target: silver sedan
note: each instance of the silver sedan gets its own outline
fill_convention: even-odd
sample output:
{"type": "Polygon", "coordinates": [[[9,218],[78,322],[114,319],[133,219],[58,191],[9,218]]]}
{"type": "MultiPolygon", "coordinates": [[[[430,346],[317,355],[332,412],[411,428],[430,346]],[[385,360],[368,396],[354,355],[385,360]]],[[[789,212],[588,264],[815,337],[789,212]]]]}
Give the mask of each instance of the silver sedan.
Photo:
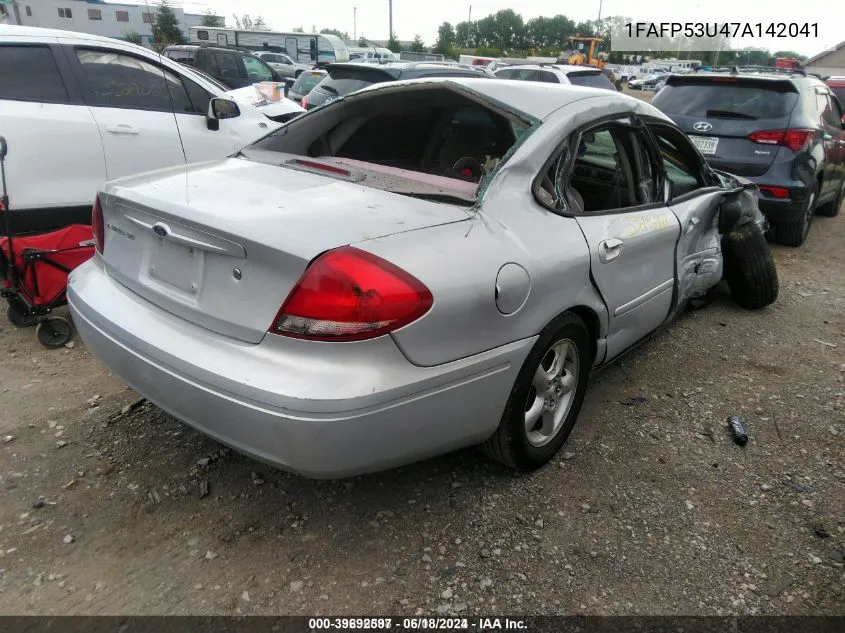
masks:
{"type": "Polygon", "coordinates": [[[776,300],[779,285],[752,184],[712,170],[687,138],[659,110],[628,96],[600,89],[489,79],[449,78],[377,84],[302,115],[229,159],[143,174],[105,184],[92,212],[98,254],[71,274],[68,295],[73,318],[87,347],[137,392],[194,428],[258,459],[310,477],[333,478],[380,470],[478,443],[491,458],[518,470],[537,469],[554,457],[575,425],[591,372],[622,355],[725,279],[737,303],[748,309],[763,308],[776,300]]]}

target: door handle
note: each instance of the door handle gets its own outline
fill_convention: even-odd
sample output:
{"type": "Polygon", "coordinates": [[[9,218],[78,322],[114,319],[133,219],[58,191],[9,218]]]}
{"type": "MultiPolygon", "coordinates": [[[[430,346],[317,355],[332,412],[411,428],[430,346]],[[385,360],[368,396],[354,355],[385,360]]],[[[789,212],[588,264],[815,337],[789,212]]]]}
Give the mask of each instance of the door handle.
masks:
{"type": "Polygon", "coordinates": [[[139,134],[139,130],[131,125],[125,124],[119,124],[112,126],[108,126],[106,129],[109,133],[118,134],[136,135],[139,134]]]}
{"type": "Polygon", "coordinates": [[[617,258],[621,253],[623,245],[623,241],[618,239],[613,238],[600,242],[599,247],[599,258],[603,263],[607,263],[617,258]]]}

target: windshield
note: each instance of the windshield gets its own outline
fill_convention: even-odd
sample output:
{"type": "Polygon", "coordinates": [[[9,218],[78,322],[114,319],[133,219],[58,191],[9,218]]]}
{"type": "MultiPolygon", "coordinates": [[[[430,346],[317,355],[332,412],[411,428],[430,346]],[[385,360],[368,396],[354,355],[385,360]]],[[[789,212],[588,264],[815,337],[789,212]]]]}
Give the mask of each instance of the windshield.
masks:
{"type": "Polygon", "coordinates": [[[334,96],[344,96],[351,93],[371,85],[373,82],[365,80],[359,79],[342,78],[338,79],[329,76],[326,80],[320,83],[320,89],[334,96]]]}
{"type": "Polygon", "coordinates": [[[841,87],[831,87],[831,90],[837,98],[839,102],[841,107],[845,110],[845,86],[841,87]]]}
{"type": "Polygon", "coordinates": [[[303,72],[292,86],[292,91],[301,94],[307,94],[328,75],[319,73],[303,72]]]}
{"type": "Polygon", "coordinates": [[[787,84],[754,82],[742,83],[736,80],[723,80],[731,83],[712,82],[693,82],[676,85],[668,84],[662,89],[651,103],[667,114],[698,117],[707,117],[709,112],[718,112],[720,116],[730,117],[730,113],[737,113],[741,118],[768,119],[785,117],[792,111],[798,99],[798,94],[787,84]]]}
{"type": "Polygon", "coordinates": [[[594,73],[590,72],[584,73],[574,72],[568,74],[568,78],[571,84],[579,86],[608,89],[615,89],[614,84],[601,72],[594,73]]]}

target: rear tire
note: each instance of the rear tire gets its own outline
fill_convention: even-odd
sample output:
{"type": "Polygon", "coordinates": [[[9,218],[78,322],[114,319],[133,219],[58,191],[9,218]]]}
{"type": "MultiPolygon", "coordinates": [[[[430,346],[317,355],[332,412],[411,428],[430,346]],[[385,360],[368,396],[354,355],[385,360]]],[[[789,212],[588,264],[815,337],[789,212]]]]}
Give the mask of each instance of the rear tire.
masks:
{"type": "Polygon", "coordinates": [[[835,200],[818,208],[817,213],[820,215],[827,217],[834,217],[838,215],[845,200],[845,178],[844,178],[840,188],[839,194],[835,200]]]}
{"type": "Polygon", "coordinates": [[[748,310],[756,310],[772,304],[777,300],[779,289],[779,281],[771,250],[761,229],[756,223],[746,223],[724,236],[722,241],[725,275],[732,297],[737,304],[748,310]]]}
{"type": "Polygon", "coordinates": [[[512,469],[527,472],[542,467],[556,455],[572,431],[582,405],[593,360],[591,339],[587,328],[579,317],[571,313],[563,313],[543,330],[519,372],[496,432],[479,447],[488,457],[512,469]],[[537,388],[540,383],[548,387],[537,388]]]}
{"type": "Polygon", "coordinates": [[[39,343],[46,348],[51,349],[60,348],[67,344],[73,338],[73,328],[70,322],[66,319],[59,317],[51,317],[40,322],[35,333],[39,343]]]}
{"type": "Polygon", "coordinates": [[[814,184],[808,191],[807,196],[807,201],[801,217],[798,222],[791,224],[781,224],[773,225],[773,235],[776,242],[788,246],[797,247],[802,245],[806,239],[810,229],[815,211],[815,203],[818,193],[818,185],[814,184]]]}

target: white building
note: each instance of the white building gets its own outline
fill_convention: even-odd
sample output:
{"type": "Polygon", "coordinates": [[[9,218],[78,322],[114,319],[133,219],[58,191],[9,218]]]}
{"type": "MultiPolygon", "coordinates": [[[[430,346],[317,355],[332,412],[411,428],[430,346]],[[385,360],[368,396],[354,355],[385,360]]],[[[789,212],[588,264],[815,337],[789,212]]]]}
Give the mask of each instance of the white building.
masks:
{"type": "MultiPolygon", "coordinates": [[[[106,2],[102,0],[0,0],[0,23],[59,29],[93,34],[125,40],[126,33],[133,32],[140,34],[144,44],[152,41],[152,22],[157,3],[150,1],[148,10],[147,4],[106,2]]],[[[182,8],[172,7],[182,31],[187,39],[190,27],[200,25],[203,15],[185,13],[182,8]]],[[[223,19],[219,18],[222,25],[223,19]]]]}

